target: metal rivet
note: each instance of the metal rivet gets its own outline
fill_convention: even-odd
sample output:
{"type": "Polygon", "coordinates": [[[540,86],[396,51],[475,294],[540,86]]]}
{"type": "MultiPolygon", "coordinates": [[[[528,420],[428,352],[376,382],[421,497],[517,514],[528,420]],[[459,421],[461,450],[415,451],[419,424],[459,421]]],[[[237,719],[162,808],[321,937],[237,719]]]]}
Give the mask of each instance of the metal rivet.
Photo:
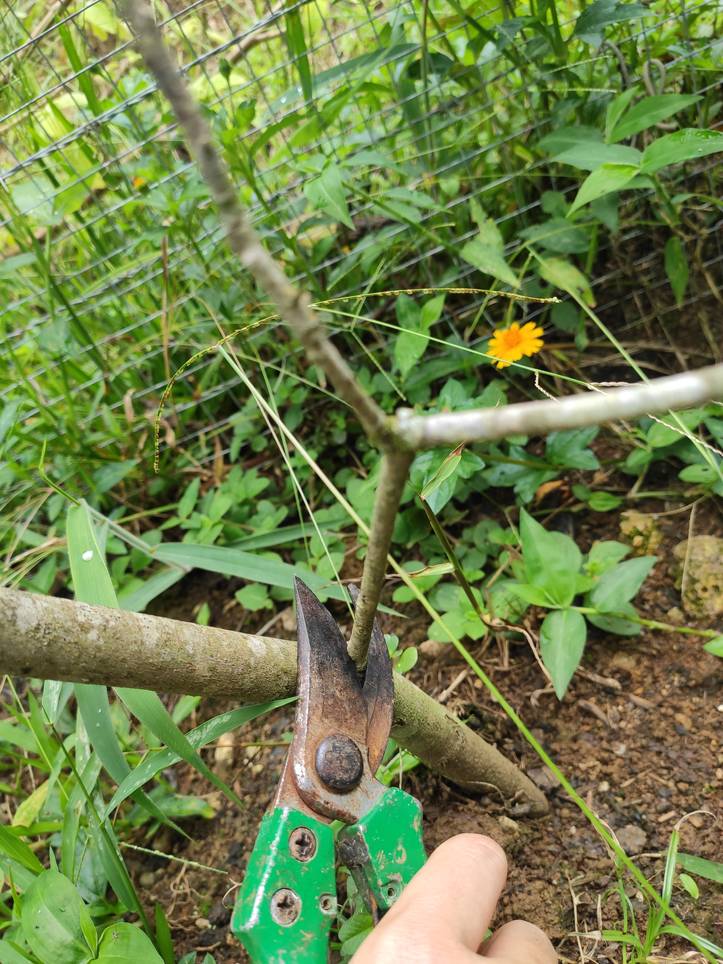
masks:
{"type": "Polygon", "coordinates": [[[317,849],[317,840],[315,835],[309,828],[303,827],[298,827],[292,831],[289,837],[289,845],[290,851],[293,857],[301,862],[305,862],[311,860],[317,849]]]}
{"type": "Polygon", "coordinates": [[[301,911],[301,901],[298,895],[293,891],[287,888],[282,888],[273,894],[270,901],[271,915],[274,921],[283,926],[291,926],[298,918],[301,911]]]}
{"type": "Polygon", "coordinates": [[[361,752],[356,744],[351,738],[338,734],[325,738],[318,746],[315,759],[316,767],[319,776],[326,786],[339,792],[348,792],[354,789],[359,783],[363,774],[363,760],[361,752]]]}
{"type": "Polygon", "coordinates": [[[323,913],[328,914],[335,914],[337,906],[336,896],[329,894],[323,894],[319,899],[319,906],[323,913]]]}

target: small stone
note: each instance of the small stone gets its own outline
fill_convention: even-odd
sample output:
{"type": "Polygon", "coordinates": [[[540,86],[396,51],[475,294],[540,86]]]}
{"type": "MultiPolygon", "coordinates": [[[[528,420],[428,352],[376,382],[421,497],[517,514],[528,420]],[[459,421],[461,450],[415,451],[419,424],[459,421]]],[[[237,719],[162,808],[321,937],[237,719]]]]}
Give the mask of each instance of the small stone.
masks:
{"type": "Polygon", "coordinates": [[[629,510],[621,514],[620,527],[621,538],[632,547],[634,555],[638,556],[654,554],[662,540],[662,534],[659,528],[656,515],[643,513],[635,510],[629,510]]]}
{"type": "Polygon", "coordinates": [[[155,874],[151,871],[146,871],[140,875],[139,880],[139,885],[145,889],[148,889],[152,887],[155,882],[155,874]]]}
{"type": "Polygon", "coordinates": [[[723,538],[712,535],[698,535],[680,543],[672,550],[675,561],[674,572],[676,587],[680,589],[683,607],[686,613],[697,618],[705,618],[716,617],[723,614],[723,538]]]}
{"type": "Polygon", "coordinates": [[[627,671],[632,673],[636,665],[636,656],[623,650],[618,650],[613,656],[609,664],[609,668],[627,671]]]}
{"type": "Polygon", "coordinates": [[[679,607],[676,606],[669,609],[666,614],[666,621],[671,624],[676,625],[683,625],[685,622],[685,615],[679,607]]]}
{"type": "Polygon", "coordinates": [[[602,780],[598,785],[598,792],[603,793],[607,793],[610,789],[610,783],[606,780],[602,780]]]}
{"type": "Polygon", "coordinates": [[[698,829],[702,828],[704,826],[705,822],[703,815],[699,814],[692,814],[688,819],[692,826],[698,829]]]}
{"type": "Polygon", "coordinates": [[[519,827],[518,823],[505,815],[501,815],[497,818],[500,826],[503,829],[516,834],[519,833],[519,827]]]}
{"type": "Polygon", "coordinates": [[[691,731],[693,727],[692,721],[688,715],[683,712],[675,713],[674,720],[686,731],[691,731]]]}
{"type": "Polygon", "coordinates": [[[432,640],[425,640],[418,647],[419,654],[428,660],[436,660],[443,656],[449,649],[449,644],[444,643],[432,640]]]}
{"type": "Polygon", "coordinates": [[[620,757],[624,757],[627,751],[627,745],[624,743],[618,742],[612,744],[612,750],[615,755],[620,757]]]}
{"type": "Polygon", "coordinates": [[[204,930],[209,929],[211,925],[209,919],[202,917],[197,917],[194,922],[195,926],[200,930],[204,930]]]}
{"type": "Polygon", "coordinates": [[[621,846],[630,854],[638,854],[643,850],[647,841],[647,835],[642,828],[634,824],[627,824],[614,832],[621,846]]]}
{"type": "Polygon", "coordinates": [[[543,790],[547,790],[552,789],[558,786],[558,781],[549,769],[544,767],[529,769],[528,775],[539,788],[543,790]]]}

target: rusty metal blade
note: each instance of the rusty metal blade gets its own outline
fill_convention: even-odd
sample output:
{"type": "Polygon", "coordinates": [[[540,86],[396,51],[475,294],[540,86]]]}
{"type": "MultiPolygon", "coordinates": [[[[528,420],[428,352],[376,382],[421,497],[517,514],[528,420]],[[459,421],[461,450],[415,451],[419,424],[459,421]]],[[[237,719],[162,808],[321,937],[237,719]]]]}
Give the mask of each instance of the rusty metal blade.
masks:
{"type": "MultiPolygon", "coordinates": [[[[369,757],[368,736],[369,722],[367,704],[357,672],[335,619],[303,582],[297,578],[294,585],[297,608],[298,694],[295,735],[290,754],[296,786],[303,799],[317,812],[352,823],[366,812],[378,797],[382,787],[375,780],[369,757]],[[323,752],[323,746],[329,746],[329,741],[343,747],[353,743],[352,752],[362,755],[362,769],[349,788],[339,789],[334,779],[323,781],[317,768],[317,751],[323,752]]],[[[372,758],[378,760],[378,750],[375,743],[372,758]]]]}
{"type": "MultiPolygon", "coordinates": [[[[368,719],[367,742],[369,761],[372,772],[376,771],[382,760],[388,740],[393,718],[394,685],[391,659],[385,639],[378,622],[375,617],[368,653],[366,673],[362,690],[367,709],[368,719]]],[[[356,586],[350,586],[350,595],[356,608],[359,592],[356,586]]]]}

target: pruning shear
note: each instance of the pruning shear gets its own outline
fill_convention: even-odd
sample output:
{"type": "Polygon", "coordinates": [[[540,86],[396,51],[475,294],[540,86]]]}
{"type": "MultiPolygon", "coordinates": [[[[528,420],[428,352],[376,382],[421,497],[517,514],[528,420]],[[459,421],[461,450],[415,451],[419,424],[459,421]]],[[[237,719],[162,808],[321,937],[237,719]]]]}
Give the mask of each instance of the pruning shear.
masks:
{"type": "Polygon", "coordinates": [[[298,577],[294,584],[298,629],[298,696],[294,735],[274,800],[264,816],[232,916],[231,930],[246,948],[255,964],[327,964],[330,928],[337,912],[335,853],[352,874],[358,890],[376,923],[399,897],[404,887],[426,860],[421,831],[422,813],[419,801],[399,789],[386,787],[374,777],[383,757],[392,722],[394,692],[391,660],[384,637],[375,619],[366,672],[362,683],[334,617],[298,577]],[[343,824],[336,837],[331,825],[334,820],[343,824]]]}

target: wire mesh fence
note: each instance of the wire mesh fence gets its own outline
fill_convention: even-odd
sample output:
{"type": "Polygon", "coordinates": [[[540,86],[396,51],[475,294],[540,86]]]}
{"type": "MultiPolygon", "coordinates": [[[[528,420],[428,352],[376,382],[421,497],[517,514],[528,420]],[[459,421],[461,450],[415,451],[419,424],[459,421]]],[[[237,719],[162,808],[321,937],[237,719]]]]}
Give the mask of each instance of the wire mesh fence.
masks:
{"type": "MultiPolygon", "coordinates": [[[[686,96],[687,127],[709,127],[716,121],[716,6],[712,3],[604,4],[608,17],[585,27],[578,5],[540,2],[527,9],[455,2],[396,3],[308,0],[283,4],[198,0],[189,4],[156,4],[156,16],[193,90],[205,107],[252,219],[269,247],[317,301],[372,290],[443,286],[503,287],[534,296],[551,294],[540,259],[563,261],[577,270],[567,312],[552,317],[548,305],[503,302],[481,293],[449,297],[434,351],[452,370],[466,364],[459,348],[482,351],[491,328],[505,316],[539,320],[562,344],[546,361],[552,390],[567,369],[564,342],[590,345],[580,377],[616,377],[619,357],[577,304],[581,295],[649,371],[698,364],[718,351],[714,334],[680,341],[677,321],[682,316],[702,318],[720,298],[715,280],[721,269],[712,157],[681,165],[665,185],[644,179],[635,191],[599,200],[594,218],[550,241],[538,230],[563,216],[591,165],[578,158],[565,168],[560,145],[545,146],[555,131],[578,131],[587,144],[610,150],[601,133],[611,102],[625,89],[647,97],[686,96]],[[662,256],[669,226],[664,208],[676,192],[695,198],[680,227],[689,240],[690,281],[676,303],[662,256]],[[486,231],[485,242],[510,269],[496,272],[464,251],[486,231]]],[[[218,223],[176,123],[135,53],[128,30],[109,0],[78,3],[56,0],[45,9],[6,0],[0,12],[0,242],[4,257],[0,270],[0,398],[15,427],[13,451],[4,450],[7,504],[23,505],[43,441],[66,479],[76,476],[80,455],[100,464],[119,459],[148,459],[153,415],[173,371],[225,329],[248,326],[243,350],[285,371],[296,363],[275,322],[258,324],[266,308],[228,255],[218,223]]],[[[189,368],[176,396],[170,440],[198,464],[219,457],[209,440],[220,434],[222,455],[232,447],[227,424],[244,402],[224,366],[207,355],[189,368]]],[[[375,324],[388,317],[391,296],[358,319],[365,339],[393,337],[375,324]]],[[[375,345],[347,336],[354,319],[329,314],[331,328],[347,332],[346,347],[365,363],[375,345]]],[[[676,129],[665,114],[654,133],[676,129]]]]}

